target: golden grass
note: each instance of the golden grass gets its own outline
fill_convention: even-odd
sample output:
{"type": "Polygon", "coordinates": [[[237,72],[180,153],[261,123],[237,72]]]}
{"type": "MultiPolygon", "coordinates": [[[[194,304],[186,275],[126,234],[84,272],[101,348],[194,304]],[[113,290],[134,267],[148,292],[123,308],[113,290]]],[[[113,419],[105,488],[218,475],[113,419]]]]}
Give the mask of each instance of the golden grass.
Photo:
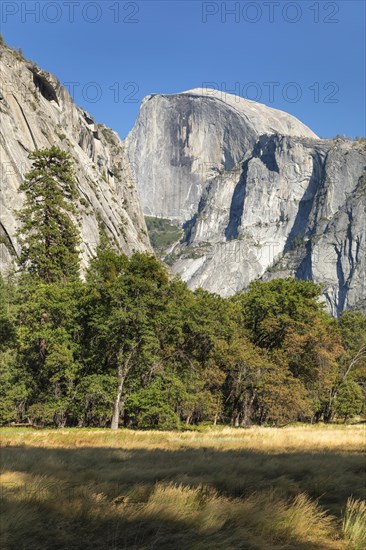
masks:
{"type": "Polygon", "coordinates": [[[252,427],[248,429],[235,429],[228,427],[198,431],[177,432],[149,431],[138,431],[122,429],[115,433],[108,429],[83,429],[69,428],[58,430],[35,430],[16,428],[0,428],[0,446],[25,444],[29,446],[72,448],[79,447],[94,447],[159,449],[178,450],[189,448],[214,448],[219,450],[250,449],[267,452],[288,452],[301,450],[314,451],[328,451],[357,452],[365,448],[366,440],[366,424],[350,425],[308,425],[274,428],[252,427]]]}
{"type": "Polygon", "coordinates": [[[366,547],[366,502],[358,500],[354,500],[352,497],[348,499],[346,509],[345,516],[342,524],[344,536],[349,542],[349,548],[353,550],[364,550],[366,547]]]}
{"type": "Polygon", "coordinates": [[[282,428],[218,429],[199,432],[149,432],[72,429],[56,430],[0,429],[2,495],[1,550],[76,549],[110,550],[125,549],[245,549],[362,550],[365,546],[365,498],[362,474],[365,466],[365,428],[361,426],[302,426],[282,428]]]}

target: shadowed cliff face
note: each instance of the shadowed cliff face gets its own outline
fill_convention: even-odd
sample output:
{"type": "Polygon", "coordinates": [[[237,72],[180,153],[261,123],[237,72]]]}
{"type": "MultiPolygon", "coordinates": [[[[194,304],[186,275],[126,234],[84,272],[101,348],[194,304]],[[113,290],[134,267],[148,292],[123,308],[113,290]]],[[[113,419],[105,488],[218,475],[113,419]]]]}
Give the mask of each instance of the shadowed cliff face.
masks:
{"type": "Polygon", "coordinates": [[[116,133],[101,125],[96,125],[91,117],[76,106],[67,92],[55,77],[23,59],[20,55],[5,46],[0,46],[0,112],[1,116],[0,133],[1,183],[0,196],[0,270],[5,274],[20,250],[15,236],[17,226],[16,211],[21,207],[23,198],[18,192],[19,185],[30,168],[28,157],[30,151],[56,145],[62,149],[70,152],[74,160],[80,197],[78,222],[82,238],[82,264],[86,265],[98,242],[98,218],[102,221],[111,239],[120,250],[129,254],[134,250],[141,251],[150,249],[144,221],[137,196],[132,173],[125,152],[124,145],[116,133]]]}
{"type": "Polygon", "coordinates": [[[365,186],[361,183],[366,164],[365,142],[343,140],[321,140],[307,127],[290,115],[231,95],[192,90],[181,94],[150,96],[144,100],[135,126],[127,138],[128,155],[134,167],[142,207],[149,215],[165,217],[182,223],[186,229],[186,240],[171,250],[167,260],[192,289],[200,287],[227,296],[246,288],[252,279],[293,276],[324,283],[324,298],[331,313],[338,316],[344,308],[363,306],[366,302],[365,249],[365,186]]]}

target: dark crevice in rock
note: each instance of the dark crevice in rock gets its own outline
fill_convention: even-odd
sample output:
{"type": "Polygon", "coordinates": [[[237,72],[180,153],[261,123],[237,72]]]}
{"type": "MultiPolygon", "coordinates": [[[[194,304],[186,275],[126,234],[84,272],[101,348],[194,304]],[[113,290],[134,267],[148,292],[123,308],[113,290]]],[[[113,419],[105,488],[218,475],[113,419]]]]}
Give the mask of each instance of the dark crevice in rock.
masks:
{"type": "Polygon", "coordinates": [[[341,314],[345,307],[347,297],[356,268],[357,268],[359,252],[359,241],[356,246],[356,257],[354,257],[352,249],[353,240],[353,234],[352,229],[353,219],[352,210],[347,211],[348,218],[348,222],[344,237],[344,241],[334,245],[334,248],[337,255],[337,262],[338,292],[337,315],[341,314]],[[349,273],[347,279],[345,276],[342,260],[347,262],[349,269],[349,273]]]}
{"type": "Polygon", "coordinates": [[[183,223],[182,228],[184,232],[184,237],[181,242],[189,244],[192,238],[197,219],[205,207],[206,205],[206,196],[205,194],[201,196],[199,203],[197,212],[194,214],[192,218],[183,223]]]}
{"type": "Polygon", "coordinates": [[[88,125],[94,124],[95,123],[94,120],[88,113],[84,112],[83,113],[84,118],[88,125]]]}
{"type": "Polygon", "coordinates": [[[11,255],[18,257],[18,255],[9,234],[3,224],[0,221],[0,236],[1,240],[9,251],[11,255]]]}
{"type": "Polygon", "coordinates": [[[309,223],[309,218],[318,189],[322,184],[324,179],[323,170],[323,162],[320,156],[316,152],[313,156],[313,170],[307,187],[300,201],[296,217],[285,244],[284,251],[286,252],[292,248],[294,239],[304,237],[309,223]]]}
{"type": "Polygon", "coordinates": [[[198,215],[197,211],[191,219],[190,219],[183,223],[182,228],[184,233],[184,237],[182,240],[182,244],[187,243],[185,244],[189,244],[191,241],[192,237],[193,229],[196,223],[198,215]]]}
{"type": "Polygon", "coordinates": [[[353,253],[352,247],[354,240],[352,228],[353,221],[353,215],[352,210],[347,211],[348,219],[348,223],[344,243],[344,245],[341,244],[339,250],[336,245],[335,248],[337,255],[337,272],[339,284],[337,314],[339,316],[345,308],[347,296],[359,261],[360,249],[360,240],[358,236],[356,239],[356,244],[355,257],[353,253]],[[347,280],[345,277],[342,262],[342,257],[346,259],[350,268],[347,280]]]}
{"type": "Polygon", "coordinates": [[[361,244],[361,240],[359,236],[357,236],[356,239],[356,252],[355,257],[356,261],[356,265],[360,262],[361,258],[360,257],[361,244]]]}
{"type": "Polygon", "coordinates": [[[14,98],[21,112],[29,131],[31,137],[34,145],[35,149],[38,150],[38,146],[32,131],[29,123],[26,117],[23,109],[15,95],[13,93],[13,98],[14,98]]]}
{"type": "Polygon", "coordinates": [[[347,254],[351,270],[352,271],[354,270],[355,264],[355,258],[353,257],[352,248],[353,239],[352,230],[352,226],[353,218],[351,209],[348,213],[348,218],[349,222],[347,226],[347,231],[346,236],[348,243],[348,247],[347,254]]]}
{"type": "Polygon", "coordinates": [[[255,145],[253,152],[253,157],[259,158],[269,171],[273,172],[280,173],[279,167],[276,158],[275,154],[278,147],[278,136],[272,136],[262,135],[259,139],[255,145]]]}
{"type": "Polygon", "coordinates": [[[95,151],[95,146],[92,132],[87,128],[86,127],[82,127],[80,133],[78,143],[81,148],[89,157],[89,158],[94,159],[95,151]]]}
{"type": "Polygon", "coordinates": [[[36,73],[36,69],[30,70],[33,74],[33,81],[35,86],[39,91],[44,98],[48,101],[54,101],[59,105],[57,94],[55,89],[51,82],[49,82],[47,78],[43,75],[37,72],[36,73]]]}
{"type": "Polygon", "coordinates": [[[174,166],[184,168],[191,170],[193,159],[191,156],[187,155],[185,151],[189,146],[189,140],[192,129],[190,119],[192,115],[191,104],[188,101],[184,103],[182,110],[178,115],[176,125],[169,128],[171,136],[170,141],[174,145],[171,154],[171,165],[174,166]]]}
{"type": "Polygon", "coordinates": [[[244,209],[246,191],[248,168],[249,162],[252,158],[252,157],[244,162],[242,166],[243,170],[239,180],[235,188],[232,198],[229,217],[229,222],[225,230],[225,234],[226,240],[230,240],[237,239],[239,234],[239,226],[240,226],[244,209]]]}
{"type": "Polygon", "coordinates": [[[310,240],[305,244],[305,252],[304,256],[299,265],[296,271],[295,276],[296,278],[304,280],[313,280],[312,265],[312,244],[310,240]]]}
{"type": "Polygon", "coordinates": [[[345,280],[345,278],[342,263],[342,256],[343,248],[341,244],[339,248],[335,244],[334,247],[337,257],[337,261],[336,266],[338,282],[338,298],[336,306],[337,311],[337,315],[340,315],[344,308],[345,301],[347,296],[348,286],[345,280]]]}
{"type": "Polygon", "coordinates": [[[197,212],[188,220],[183,223],[181,227],[183,228],[184,236],[180,242],[183,244],[185,243],[188,244],[194,240],[195,233],[196,223],[199,220],[202,213],[205,209],[207,205],[207,201],[215,181],[213,178],[207,185],[199,201],[197,212]]]}
{"type": "Polygon", "coordinates": [[[28,148],[19,140],[17,140],[17,142],[22,148],[22,149],[28,153],[30,152],[28,148]]]}

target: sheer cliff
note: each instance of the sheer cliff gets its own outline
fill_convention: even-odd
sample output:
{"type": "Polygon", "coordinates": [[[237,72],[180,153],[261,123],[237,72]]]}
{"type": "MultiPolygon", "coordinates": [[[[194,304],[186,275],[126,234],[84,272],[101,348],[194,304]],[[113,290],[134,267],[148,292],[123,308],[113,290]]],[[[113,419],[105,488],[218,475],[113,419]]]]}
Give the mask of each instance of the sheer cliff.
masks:
{"type": "Polygon", "coordinates": [[[18,223],[16,213],[21,206],[23,198],[17,190],[25,174],[30,168],[29,151],[55,145],[71,153],[75,165],[78,189],[80,197],[78,222],[82,239],[81,252],[84,266],[97,246],[99,235],[98,224],[102,223],[117,248],[128,254],[135,251],[151,250],[146,228],[124,144],[116,133],[102,125],[96,124],[90,115],[76,106],[67,91],[54,76],[42,70],[33,63],[24,59],[21,54],[2,45],[0,49],[0,159],[1,163],[0,212],[0,270],[5,273],[19,252],[16,234],[18,223]]]}
{"type": "Polygon", "coordinates": [[[293,276],[324,283],[324,295],[329,311],[338,316],[344,308],[361,308],[365,306],[366,296],[365,236],[366,230],[366,186],[364,176],[366,161],[365,141],[340,139],[328,140],[320,139],[307,127],[289,114],[228,94],[199,89],[178,94],[149,96],[143,101],[137,121],[127,140],[128,153],[136,175],[137,185],[144,212],[150,216],[164,217],[184,226],[185,238],[167,251],[165,259],[187,282],[191,288],[200,287],[227,296],[246,288],[252,279],[293,276]]]}
{"type": "Polygon", "coordinates": [[[83,266],[87,264],[98,243],[99,224],[103,224],[118,249],[128,254],[134,251],[151,250],[143,214],[150,216],[150,225],[154,226],[153,217],[165,218],[161,226],[170,228],[169,240],[159,233],[160,242],[170,242],[163,255],[173,272],[180,274],[192,289],[200,287],[227,296],[247,288],[251,280],[291,276],[323,283],[328,311],[337,316],[346,308],[366,309],[366,270],[365,249],[366,227],[366,140],[320,139],[306,126],[291,115],[252,101],[211,90],[196,89],[173,95],[150,95],[143,100],[136,123],[124,142],[114,131],[94,122],[91,116],[73,103],[72,98],[56,78],[5,46],[0,46],[0,149],[1,171],[0,206],[0,271],[6,272],[20,251],[16,236],[18,225],[16,214],[24,199],[17,189],[29,167],[28,152],[55,144],[71,153],[75,164],[79,194],[79,215],[77,220],[82,238],[81,250],[83,266]],[[172,244],[171,235],[176,235],[177,241],[172,244]]]}

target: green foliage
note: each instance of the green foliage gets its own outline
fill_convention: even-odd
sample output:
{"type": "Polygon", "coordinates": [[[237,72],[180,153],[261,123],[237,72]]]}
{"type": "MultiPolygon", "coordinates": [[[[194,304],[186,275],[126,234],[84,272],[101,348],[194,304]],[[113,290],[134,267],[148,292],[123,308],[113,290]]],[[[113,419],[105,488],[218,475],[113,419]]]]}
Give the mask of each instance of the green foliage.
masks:
{"type": "Polygon", "coordinates": [[[365,357],[358,351],[365,339],[365,319],[361,314],[347,312],[337,322],[327,315],[318,301],[320,286],[291,279],[252,284],[248,291],[228,300],[202,290],[192,292],[178,279],[170,280],[162,264],[153,256],[138,253],[129,258],[114,252],[102,230],[97,255],[92,261],[85,281],[47,283],[29,274],[22,275],[13,291],[11,284],[2,282],[0,289],[3,304],[1,317],[3,332],[1,380],[3,401],[0,411],[1,422],[29,421],[41,426],[57,425],[102,426],[123,424],[140,428],[169,429],[209,422],[246,426],[253,423],[282,424],[298,420],[348,418],[361,412],[365,385],[365,357]]]}
{"type": "Polygon", "coordinates": [[[108,375],[103,375],[93,374],[84,377],[77,385],[75,389],[75,400],[72,409],[72,413],[77,424],[83,426],[97,426],[105,427],[110,421],[113,409],[114,399],[116,391],[116,378],[108,375]]]}
{"type": "Polygon", "coordinates": [[[134,420],[137,427],[141,428],[170,430],[179,428],[180,421],[174,409],[174,405],[177,394],[179,395],[182,390],[179,379],[161,377],[159,375],[154,382],[147,387],[143,387],[128,397],[126,404],[126,412],[129,417],[134,420]]]}
{"type": "Polygon", "coordinates": [[[52,426],[56,424],[59,427],[63,427],[63,422],[59,423],[57,419],[64,417],[67,406],[62,399],[49,399],[44,402],[37,402],[29,406],[27,413],[27,418],[33,425],[41,427],[52,426]]]}
{"type": "Polygon", "coordinates": [[[335,412],[339,417],[343,417],[345,421],[350,417],[353,417],[360,414],[364,402],[364,398],[362,390],[359,384],[352,380],[346,380],[340,387],[335,404],[335,412]]]}
{"type": "Polygon", "coordinates": [[[78,232],[69,215],[77,213],[74,204],[77,197],[76,185],[70,155],[55,147],[30,153],[29,157],[32,161],[32,170],[25,176],[25,180],[20,187],[20,191],[24,192],[26,199],[23,207],[19,214],[21,225],[18,234],[22,249],[20,264],[30,273],[37,275],[48,283],[77,278],[79,270],[79,257],[77,249],[79,241],[78,232]]]}
{"type": "Polygon", "coordinates": [[[8,350],[6,351],[0,351],[0,423],[18,422],[21,421],[24,415],[30,391],[29,388],[29,380],[25,371],[17,363],[17,357],[14,350],[8,350]]]}
{"type": "Polygon", "coordinates": [[[102,251],[100,247],[96,259],[92,262],[88,279],[88,300],[85,305],[87,314],[87,334],[92,344],[89,348],[89,360],[108,373],[115,373],[120,386],[115,401],[114,422],[117,426],[123,407],[125,388],[136,383],[136,378],[146,375],[159,359],[159,335],[162,331],[161,325],[163,318],[169,281],[164,268],[154,257],[146,254],[135,254],[130,261],[124,256],[118,256],[110,247],[102,251]]]}
{"type": "Polygon", "coordinates": [[[15,337],[15,328],[11,320],[8,309],[8,296],[7,287],[0,273],[0,351],[7,349],[13,342],[15,337]]]}
{"type": "Polygon", "coordinates": [[[268,383],[272,394],[276,387],[284,396],[276,401],[290,404],[291,400],[286,397],[287,388],[293,384],[292,378],[297,381],[288,395],[296,398],[297,406],[292,407],[292,414],[297,413],[298,417],[331,420],[336,413],[334,409],[334,400],[342,370],[342,364],[346,359],[346,353],[337,321],[332,320],[324,311],[318,299],[321,291],[321,286],[308,281],[297,281],[293,279],[275,279],[267,283],[255,282],[250,285],[249,292],[233,298],[242,305],[244,322],[252,342],[269,353],[271,360],[278,367],[273,372],[278,374],[278,368],[284,369],[290,377],[286,384],[276,384],[276,376],[268,383]]]}
{"type": "MultiPolygon", "coordinates": [[[[245,426],[252,424],[281,425],[298,420],[346,420],[361,412],[366,391],[366,319],[361,313],[345,312],[338,321],[326,314],[319,300],[321,287],[308,281],[297,281],[291,278],[252,283],[248,291],[227,299],[200,289],[192,293],[179,278],[171,279],[162,263],[150,254],[135,253],[129,258],[114,250],[101,223],[99,247],[82,282],[77,276],[74,261],[54,264],[43,248],[34,248],[35,226],[25,236],[24,249],[29,252],[24,272],[14,281],[0,279],[0,423],[29,422],[38,426],[82,426],[116,428],[120,425],[145,429],[183,429],[206,423],[218,423],[245,426]],[[44,257],[33,259],[36,250],[44,257]]],[[[60,207],[67,217],[71,212],[60,195],[52,215],[58,216],[60,207]]],[[[30,196],[38,197],[39,182],[35,176],[35,184],[27,188],[30,196]]],[[[71,204],[72,188],[67,197],[71,204]]]]}
{"type": "Polygon", "coordinates": [[[304,240],[303,236],[299,235],[296,235],[291,242],[291,249],[295,249],[298,248],[303,245],[305,241],[304,240]]]}
{"type": "Polygon", "coordinates": [[[18,359],[19,363],[25,366],[31,380],[30,385],[31,399],[37,403],[41,403],[44,408],[46,419],[54,411],[53,422],[60,426],[65,425],[74,396],[75,384],[81,367],[80,362],[80,341],[82,329],[80,325],[80,309],[84,290],[81,281],[70,282],[62,285],[54,283],[46,283],[27,274],[20,279],[17,298],[17,322],[18,326],[17,343],[18,359]]]}
{"type": "Polygon", "coordinates": [[[151,244],[154,249],[159,255],[163,255],[166,250],[172,245],[180,240],[183,235],[182,229],[176,225],[172,224],[169,219],[155,217],[145,216],[145,220],[149,235],[151,244]]]}
{"type": "Polygon", "coordinates": [[[342,314],[339,321],[344,347],[352,354],[362,345],[366,343],[366,317],[360,312],[351,311],[346,310],[342,314]]]}
{"type": "Polygon", "coordinates": [[[26,376],[24,370],[18,367],[16,349],[17,338],[16,325],[14,316],[13,297],[13,286],[11,282],[6,283],[0,274],[0,423],[18,421],[24,411],[28,394],[27,386],[25,382],[26,376]]]}
{"type": "Polygon", "coordinates": [[[274,279],[266,283],[256,281],[250,284],[249,292],[236,295],[234,299],[242,304],[245,326],[249,330],[252,339],[255,344],[267,349],[281,348],[284,343],[287,330],[303,322],[309,322],[315,314],[319,314],[323,308],[318,299],[321,293],[321,286],[308,281],[297,281],[289,277],[288,279],[274,279]]]}

